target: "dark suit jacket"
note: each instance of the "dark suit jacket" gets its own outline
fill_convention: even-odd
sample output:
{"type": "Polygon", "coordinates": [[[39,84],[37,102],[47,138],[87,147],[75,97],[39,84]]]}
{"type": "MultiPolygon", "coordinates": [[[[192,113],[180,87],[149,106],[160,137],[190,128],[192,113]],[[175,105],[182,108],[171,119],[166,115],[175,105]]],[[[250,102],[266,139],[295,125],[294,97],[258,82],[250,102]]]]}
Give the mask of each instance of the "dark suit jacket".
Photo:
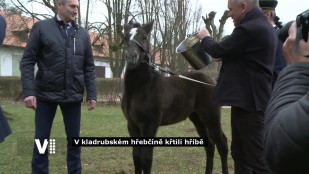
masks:
{"type": "Polygon", "coordinates": [[[247,13],[241,24],[237,26],[229,37],[223,41],[218,43],[211,37],[205,37],[202,41],[201,48],[215,58],[222,58],[222,65],[217,85],[213,94],[213,101],[215,105],[223,105],[240,107],[249,110],[254,109],[258,111],[265,111],[270,95],[272,86],[271,84],[275,50],[276,43],[275,32],[273,28],[267,20],[265,16],[259,8],[256,8],[247,13]]]}
{"type": "Polygon", "coordinates": [[[71,34],[68,37],[64,29],[64,23],[55,17],[53,18],[42,20],[34,24],[30,35],[27,44],[21,63],[21,75],[24,98],[31,96],[36,96],[38,100],[60,103],[74,103],[83,101],[84,89],[86,86],[87,92],[87,100],[97,100],[97,91],[95,77],[95,68],[90,37],[87,30],[72,22],[71,34]],[[38,68],[35,78],[34,77],[34,65],[37,64],[38,68]]]}
{"type": "Polygon", "coordinates": [[[1,46],[3,42],[6,35],[6,22],[3,16],[0,14],[0,46],[1,46]]]}

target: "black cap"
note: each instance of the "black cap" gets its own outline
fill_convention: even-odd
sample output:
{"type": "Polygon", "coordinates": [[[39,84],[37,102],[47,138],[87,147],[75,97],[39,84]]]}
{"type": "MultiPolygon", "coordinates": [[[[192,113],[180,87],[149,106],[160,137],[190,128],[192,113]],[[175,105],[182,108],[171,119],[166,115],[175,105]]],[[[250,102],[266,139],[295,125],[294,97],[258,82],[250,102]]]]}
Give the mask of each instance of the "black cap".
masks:
{"type": "Polygon", "coordinates": [[[265,9],[275,9],[276,5],[277,7],[278,1],[276,0],[259,0],[259,4],[260,8],[265,9]]]}

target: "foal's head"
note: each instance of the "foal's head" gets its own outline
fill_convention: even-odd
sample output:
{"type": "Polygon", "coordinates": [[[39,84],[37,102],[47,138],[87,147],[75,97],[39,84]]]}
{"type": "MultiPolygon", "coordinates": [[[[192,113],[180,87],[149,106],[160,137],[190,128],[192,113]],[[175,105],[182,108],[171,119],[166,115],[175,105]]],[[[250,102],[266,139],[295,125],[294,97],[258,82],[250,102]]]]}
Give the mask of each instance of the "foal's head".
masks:
{"type": "Polygon", "coordinates": [[[150,61],[151,56],[150,55],[149,34],[151,31],[153,26],[153,22],[149,22],[151,23],[146,24],[143,26],[137,23],[132,25],[125,25],[125,34],[126,32],[125,38],[127,47],[126,54],[126,59],[129,65],[133,66],[137,66],[141,63],[145,63],[149,61],[150,61]]]}

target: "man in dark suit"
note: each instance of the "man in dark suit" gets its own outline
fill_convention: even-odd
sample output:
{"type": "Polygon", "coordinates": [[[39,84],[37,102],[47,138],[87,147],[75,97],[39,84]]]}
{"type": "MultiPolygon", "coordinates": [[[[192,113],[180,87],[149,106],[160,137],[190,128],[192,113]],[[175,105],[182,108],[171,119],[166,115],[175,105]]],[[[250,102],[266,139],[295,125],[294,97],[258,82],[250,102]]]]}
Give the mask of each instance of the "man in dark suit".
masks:
{"type": "MultiPolygon", "coordinates": [[[[81,148],[72,146],[72,137],[80,137],[81,111],[81,104],[83,100],[85,87],[87,91],[88,110],[93,110],[96,106],[97,91],[95,77],[95,68],[90,37],[87,30],[76,24],[75,20],[78,13],[79,5],[79,0],[57,0],[58,11],[55,17],[40,21],[33,26],[21,63],[21,75],[24,100],[26,107],[31,108],[35,110],[35,139],[38,139],[41,144],[50,138],[51,130],[54,118],[59,104],[62,113],[67,139],[67,173],[72,174],[80,174],[82,170],[81,157],[81,148]],[[39,68],[34,78],[34,67],[35,63],[39,68]]],[[[49,156],[47,151],[44,153],[40,152],[38,146],[34,144],[32,163],[32,174],[49,174],[49,156]]]]}
{"type": "Polygon", "coordinates": [[[275,47],[276,45],[275,41],[276,37],[274,30],[259,7],[258,0],[228,0],[229,17],[233,19],[235,27],[232,34],[226,39],[219,43],[214,40],[206,29],[201,30],[197,35],[202,40],[201,44],[201,48],[209,53],[212,57],[221,58],[216,60],[222,60],[222,65],[219,76],[217,85],[213,94],[213,103],[217,105],[225,106],[231,106],[231,116],[232,138],[231,153],[234,160],[235,174],[260,174],[269,173],[269,169],[266,163],[263,148],[264,115],[266,107],[270,97],[272,86],[272,70],[274,62],[275,47]]]}
{"type": "Polygon", "coordinates": [[[0,46],[2,46],[2,44],[6,35],[6,22],[3,16],[0,14],[0,46]]]}
{"type": "MultiPolygon", "coordinates": [[[[2,112],[1,104],[0,107],[0,143],[2,143],[5,139],[6,137],[12,133],[12,131],[5,116],[3,110],[2,112]]],[[[6,22],[3,16],[0,13],[0,47],[1,47],[3,42],[6,35],[6,22]]]]}

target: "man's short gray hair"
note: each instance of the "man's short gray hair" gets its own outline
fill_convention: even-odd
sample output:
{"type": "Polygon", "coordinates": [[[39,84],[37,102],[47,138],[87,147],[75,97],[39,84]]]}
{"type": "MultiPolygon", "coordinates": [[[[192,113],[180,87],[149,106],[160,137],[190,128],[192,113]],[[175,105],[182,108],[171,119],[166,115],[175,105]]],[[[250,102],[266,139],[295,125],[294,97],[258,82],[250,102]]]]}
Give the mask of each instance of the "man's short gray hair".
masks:
{"type": "Polygon", "coordinates": [[[247,5],[251,8],[259,7],[259,0],[232,0],[233,3],[235,3],[239,4],[245,2],[246,2],[247,5]]]}
{"type": "Polygon", "coordinates": [[[57,0],[57,2],[65,3],[69,0],[57,0]]]}

